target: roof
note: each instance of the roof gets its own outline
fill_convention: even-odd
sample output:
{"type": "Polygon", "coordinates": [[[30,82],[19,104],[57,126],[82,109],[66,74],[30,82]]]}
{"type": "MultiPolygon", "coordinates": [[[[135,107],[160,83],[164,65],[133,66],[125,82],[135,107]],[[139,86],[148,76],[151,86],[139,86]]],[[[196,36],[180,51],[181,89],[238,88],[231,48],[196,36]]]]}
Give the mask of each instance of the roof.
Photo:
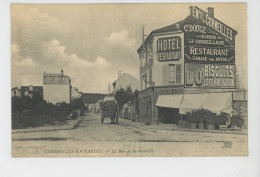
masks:
{"type": "Polygon", "coordinates": [[[10,90],[16,90],[14,89],[19,90],[21,90],[17,87],[14,87],[10,90]]]}
{"type": "Polygon", "coordinates": [[[82,93],[82,99],[84,104],[92,104],[98,102],[98,101],[106,96],[106,94],[94,93],[82,93]]]}
{"type": "Polygon", "coordinates": [[[158,33],[172,31],[180,30],[180,25],[184,20],[181,21],[176,23],[175,23],[171,25],[169,25],[165,27],[152,31],[152,33],[158,33]]]}
{"type": "Polygon", "coordinates": [[[71,78],[69,76],[62,74],[48,74],[44,73],[43,77],[66,77],[71,78]]]}
{"type": "MultiPolygon", "coordinates": [[[[183,20],[178,22],[164,27],[157,29],[152,31],[145,40],[144,44],[146,44],[153,35],[159,33],[167,32],[172,31],[176,31],[180,30],[180,27],[181,25],[186,19],[183,20]]],[[[137,52],[139,52],[142,47],[142,45],[141,45],[138,50],[137,52]]]]}
{"type": "Polygon", "coordinates": [[[118,82],[117,81],[122,79],[127,76],[134,79],[138,81],[139,80],[135,78],[135,77],[128,73],[123,73],[119,78],[114,81],[114,82],[118,82]]]}
{"type": "Polygon", "coordinates": [[[26,91],[27,90],[31,92],[35,92],[43,93],[43,87],[41,86],[32,86],[33,90],[31,91],[29,89],[30,86],[21,86],[21,91],[26,91]]]}

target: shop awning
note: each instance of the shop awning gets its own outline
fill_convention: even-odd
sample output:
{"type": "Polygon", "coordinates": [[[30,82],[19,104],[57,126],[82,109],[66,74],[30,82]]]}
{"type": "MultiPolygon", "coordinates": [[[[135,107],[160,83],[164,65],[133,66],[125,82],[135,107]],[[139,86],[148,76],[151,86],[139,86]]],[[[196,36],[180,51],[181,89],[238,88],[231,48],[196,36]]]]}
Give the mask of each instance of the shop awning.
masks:
{"type": "Polygon", "coordinates": [[[200,109],[202,105],[203,104],[205,99],[207,98],[208,94],[186,94],[183,99],[182,104],[181,102],[179,113],[182,114],[186,114],[187,112],[191,112],[191,111],[196,109],[200,109]]]}
{"type": "Polygon", "coordinates": [[[183,98],[183,95],[160,95],[158,98],[156,105],[156,106],[160,107],[175,108],[179,108],[183,98]]]}
{"type": "Polygon", "coordinates": [[[223,93],[210,93],[192,94],[188,94],[184,95],[184,97],[180,107],[179,113],[182,114],[187,114],[185,113],[190,112],[193,110],[202,108],[207,109],[215,113],[220,114],[221,112],[225,112],[229,114],[233,113],[232,112],[232,93],[230,92],[227,92],[223,93]]]}
{"type": "Polygon", "coordinates": [[[225,112],[229,114],[233,113],[232,112],[232,93],[230,92],[226,92],[224,93],[209,93],[206,99],[205,98],[203,105],[202,103],[202,108],[207,109],[215,113],[220,114],[221,112],[225,112]]]}

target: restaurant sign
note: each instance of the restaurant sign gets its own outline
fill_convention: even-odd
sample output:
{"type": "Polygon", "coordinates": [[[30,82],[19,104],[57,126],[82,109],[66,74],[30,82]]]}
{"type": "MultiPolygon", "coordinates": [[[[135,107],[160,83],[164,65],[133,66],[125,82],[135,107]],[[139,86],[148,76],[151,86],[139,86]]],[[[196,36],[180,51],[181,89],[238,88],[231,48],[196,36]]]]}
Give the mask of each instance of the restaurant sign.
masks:
{"type": "Polygon", "coordinates": [[[159,38],[157,41],[157,58],[159,62],[166,61],[173,61],[180,60],[181,58],[181,38],[178,36],[175,36],[171,37],[159,38]]]}
{"type": "Polygon", "coordinates": [[[219,63],[234,63],[235,61],[235,52],[234,48],[225,48],[221,47],[221,48],[216,47],[196,46],[186,46],[184,50],[185,54],[185,62],[200,62],[219,63]]]}
{"type": "Polygon", "coordinates": [[[185,87],[188,88],[235,88],[235,65],[231,64],[202,64],[186,63],[185,66],[185,87]]]}

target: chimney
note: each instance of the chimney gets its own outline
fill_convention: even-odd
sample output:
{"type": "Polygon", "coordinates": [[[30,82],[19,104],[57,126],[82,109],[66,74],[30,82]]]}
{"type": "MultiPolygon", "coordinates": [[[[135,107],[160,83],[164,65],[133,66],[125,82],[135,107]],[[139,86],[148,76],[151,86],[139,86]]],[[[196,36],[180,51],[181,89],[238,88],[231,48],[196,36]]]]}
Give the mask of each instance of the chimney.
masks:
{"type": "Polygon", "coordinates": [[[63,76],[63,70],[62,68],[61,73],[63,76]]]}
{"type": "Polygon", "coordinates": [[[120,78],[122,74],[122,71],[120,69],[118,72],[118,78],[120,78]]]}
{"type": "Polygon", "coordinates": [[[215,18],[214,17],[214,8],[213,7],[209,7],[207,8],[209,17],[215,18]]]}

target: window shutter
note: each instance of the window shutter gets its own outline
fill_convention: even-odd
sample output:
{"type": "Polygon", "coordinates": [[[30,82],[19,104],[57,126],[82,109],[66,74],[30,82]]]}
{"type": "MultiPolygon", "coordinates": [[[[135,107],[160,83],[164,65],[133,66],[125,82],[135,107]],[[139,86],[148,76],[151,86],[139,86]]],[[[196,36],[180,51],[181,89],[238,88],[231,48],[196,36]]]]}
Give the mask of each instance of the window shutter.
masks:
{"type": "Polygon", "coordinates": [[[152,86],[152,69],[153,68],[149,69],[149,85],[152,86]]]}
{"type": "Polygon", "coordinates": [[[177,64],[176,67],[176,83],[179,84],[181,83],[181,64],[177,64]]]}
{"type": "Polygon", "coordinates": [[[162,85],[168,85],[169,83],[169,73],[168,69],[169,71],[168,64],[166,64],[162,66],[162,85]]]}

